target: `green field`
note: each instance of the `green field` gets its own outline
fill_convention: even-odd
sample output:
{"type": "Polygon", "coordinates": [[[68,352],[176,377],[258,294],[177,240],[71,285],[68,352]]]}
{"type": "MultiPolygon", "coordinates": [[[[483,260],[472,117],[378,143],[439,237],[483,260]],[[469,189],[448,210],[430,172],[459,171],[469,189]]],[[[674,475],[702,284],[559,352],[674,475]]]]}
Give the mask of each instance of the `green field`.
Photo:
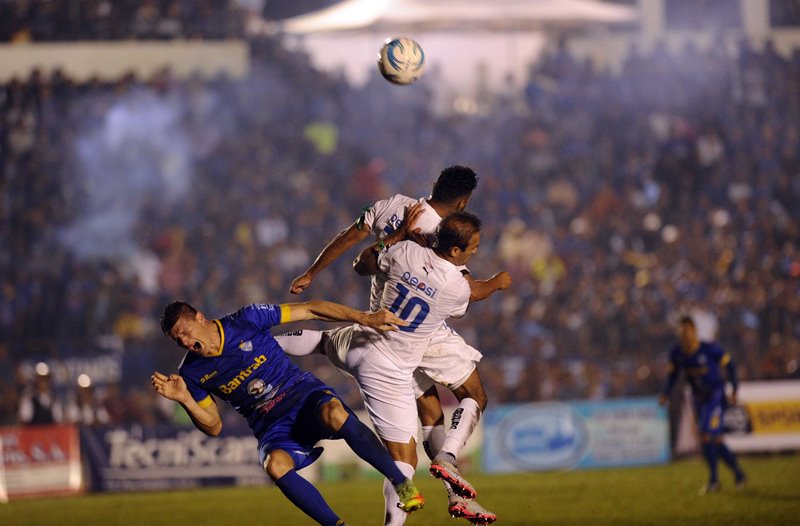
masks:
{"type": "MultiPolygon", "coordinates": [[[[479,491],[480,501],[499,516],[498,525],[518,526],[539,525],[662,525],[745,526],[800,525],[800,456],[743,457],[742,463],[749,476],[748,489],[735,493],[729,471],[721,467],[722,493],[699,497],[697,491],[705,479],[705,469],[699,460],[682,461],[663,466],[631,469],[578,471],[470,477],[479,491]]],[[[313,523],[286,501],[276,488],[227,488],[136,494],[97,494],[76,498],[21,500],[0,506],[0,526],[46,525],[51,526],[123,526],[282,525],[303,526],[313,523]]],[[[321,491],[342,517],[352,526],[382,525],[381,482],[376,479],[320,484],[321,491]]],[[[410,516],[407,525],[420,526],[469,524],[462,519],[450,519],[446,512],[446,500],[439,481],[420,476],[418,482],[428,501],[425,509],[410,516]]]]}

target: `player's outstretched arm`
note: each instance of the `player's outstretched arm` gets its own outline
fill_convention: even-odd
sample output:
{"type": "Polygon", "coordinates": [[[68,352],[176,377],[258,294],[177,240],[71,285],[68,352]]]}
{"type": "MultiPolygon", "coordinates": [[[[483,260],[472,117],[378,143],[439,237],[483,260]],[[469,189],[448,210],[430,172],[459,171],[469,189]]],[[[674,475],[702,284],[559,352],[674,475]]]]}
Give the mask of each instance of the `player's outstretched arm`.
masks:
{"type": "Polygon", "coordinates": [[[354,223],[349,227],[341,232],[333,239],[329,242],[317,257],[311,266],[302,274],[294,279],[291,284],[290,291],[293,294],[299,294],[309,287],[315,276],[353,246],[361,242],[369,233],[369,228],[359,221],[354,223]]]}
{"type": "Polygon", "coordinates": [[[189,392],[184,380],[180,375],[175,374],[165,375],[159,372],[154,372],[150,379],[154,388],[161,396],[179,403],[186,411],[197,428],[208,436],[218,436],[222,428],[222,422],[216,404],[212,399],[210,405],[202,407],[195,401],[189,392]]]}
{"type": "Polygon", "coordinates": [[[469,283],[471,292],[470,297],[470,302],[474,302],[483,300],[491,296],[494,292],[510,288],[512,281],[511,275],[506,271],[502,271],[497,273],[490,278],[485,280],[475,280],[470,274],[466,274],[465,277],[469,283]]]}
{"type": "Polygon", "coordinates": [[[281,305],[282,309],[289,309],[289,319],[281,321],[284,323],[309,320],[354,322],[366,326],[385,331],[396,330],[398,326],[406,326],[410,323],[385,310],[381,310],[374,312],[359,311],[348,306],[323,300],[313,300],[306,302],[285,304],[281,305]]]}

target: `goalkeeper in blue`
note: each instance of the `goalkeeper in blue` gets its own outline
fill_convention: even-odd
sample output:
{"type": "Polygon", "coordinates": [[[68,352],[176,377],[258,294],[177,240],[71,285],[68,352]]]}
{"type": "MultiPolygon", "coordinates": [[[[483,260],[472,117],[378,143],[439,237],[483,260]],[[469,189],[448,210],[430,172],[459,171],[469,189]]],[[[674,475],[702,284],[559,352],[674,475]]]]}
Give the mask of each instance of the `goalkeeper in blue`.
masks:
{"type": "Polygon", "coordinates": [[[701,439],[701,451],[709,469],[709,480],[700,490],[701,495],[719,491],[721,487],[718,477],[718,461],[720,457],[734,472],[736,489],[744,489],[746,482],[746,477],[732,451],[723,443],[723,432],[722,415],[728,403],[725,392],[725,383],[730,382],[732,386],[731,404],[736,405],[738,384],[735,366],[729,354],[715,343],[701,341],[698,336],[696,325],[691,317],[683,316],[679,323],[679,341],[670,352],[670,370],[665,387],[659,398],[659,404],[665,404],[681,370],[685,372],[692,391],[696,421],[701,439]]]}
{"type": "Polygon", "coordinates": [[[270,328],[275,325],[302,320],[350,321],[381,330],[393,330],[408,323],[385,310],[368,313],[327,301],[310,301],[303,303],[249,305],[232,314],[212,320],[186,302],[173,302],[165,307],[161,320],[161,330],[187,352],[176,374],[153,373],[151,380],[154,389],[162,396],[178,403],[185,409],[197,428],[208,436],[219,436],[223,424],[214,398],[227,402],[246,419],[258,441],[259,458],[264,469],[284,495],[303,512],[323,526],[344,526],[344,522],[329,506],[315,487],[296,472],[313,463],[323,450],[315,444],[322,439],[344,439],[352,450],[391,481],[400,497],[399,507],[408,513],[423,507],[424,499],[412,482],[403,475],[375,434],[342,403],[333,389],[308,372],[301,370],[290,361],[271,334],[270,328]]]}

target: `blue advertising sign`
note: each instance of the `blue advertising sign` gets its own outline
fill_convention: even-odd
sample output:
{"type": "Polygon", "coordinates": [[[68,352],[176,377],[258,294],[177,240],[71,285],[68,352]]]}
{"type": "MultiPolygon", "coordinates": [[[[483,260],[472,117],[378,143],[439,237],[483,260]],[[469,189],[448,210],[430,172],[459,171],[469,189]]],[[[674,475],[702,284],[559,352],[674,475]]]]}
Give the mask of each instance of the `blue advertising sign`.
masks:
{"type": "Polygon", "coordinates": [[[260,466],[257,450],[257,442],[248,429],[214,438],[205,435],[196,429],[169,425],[147,427],[137,426],[94,428],[81,428],[81,447],[89,463],[93,491],[140,491],[222,485],[248,485],[268,483],[269,479],[260,466]]]}
{"type": "Polygon", "coordinates": [[[667,462],[669,458],[669,444],[668,421],[665,409],[658,405],[656,397],[595,402],[542,403],[503,406],[487,409],[484,418],[484,436],[483,467],[486,472],[506,472],[641,465],[667,462]]]}

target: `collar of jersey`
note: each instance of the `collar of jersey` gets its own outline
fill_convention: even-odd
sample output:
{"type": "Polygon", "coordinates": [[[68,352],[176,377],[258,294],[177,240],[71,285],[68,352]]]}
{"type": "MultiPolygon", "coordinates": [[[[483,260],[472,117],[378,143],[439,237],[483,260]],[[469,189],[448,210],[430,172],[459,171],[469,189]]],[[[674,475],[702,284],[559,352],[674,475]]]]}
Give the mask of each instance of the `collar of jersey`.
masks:
{"type": "Polygon", "coordinates": [[[224,348],[225,342],[225,336],[223,327],[220,321],[216,319],[212,321],[216,324],[220,337],[220,344],[219,348],[217,352],[210,356],[218,356],[222,354],[224,348]]]}

